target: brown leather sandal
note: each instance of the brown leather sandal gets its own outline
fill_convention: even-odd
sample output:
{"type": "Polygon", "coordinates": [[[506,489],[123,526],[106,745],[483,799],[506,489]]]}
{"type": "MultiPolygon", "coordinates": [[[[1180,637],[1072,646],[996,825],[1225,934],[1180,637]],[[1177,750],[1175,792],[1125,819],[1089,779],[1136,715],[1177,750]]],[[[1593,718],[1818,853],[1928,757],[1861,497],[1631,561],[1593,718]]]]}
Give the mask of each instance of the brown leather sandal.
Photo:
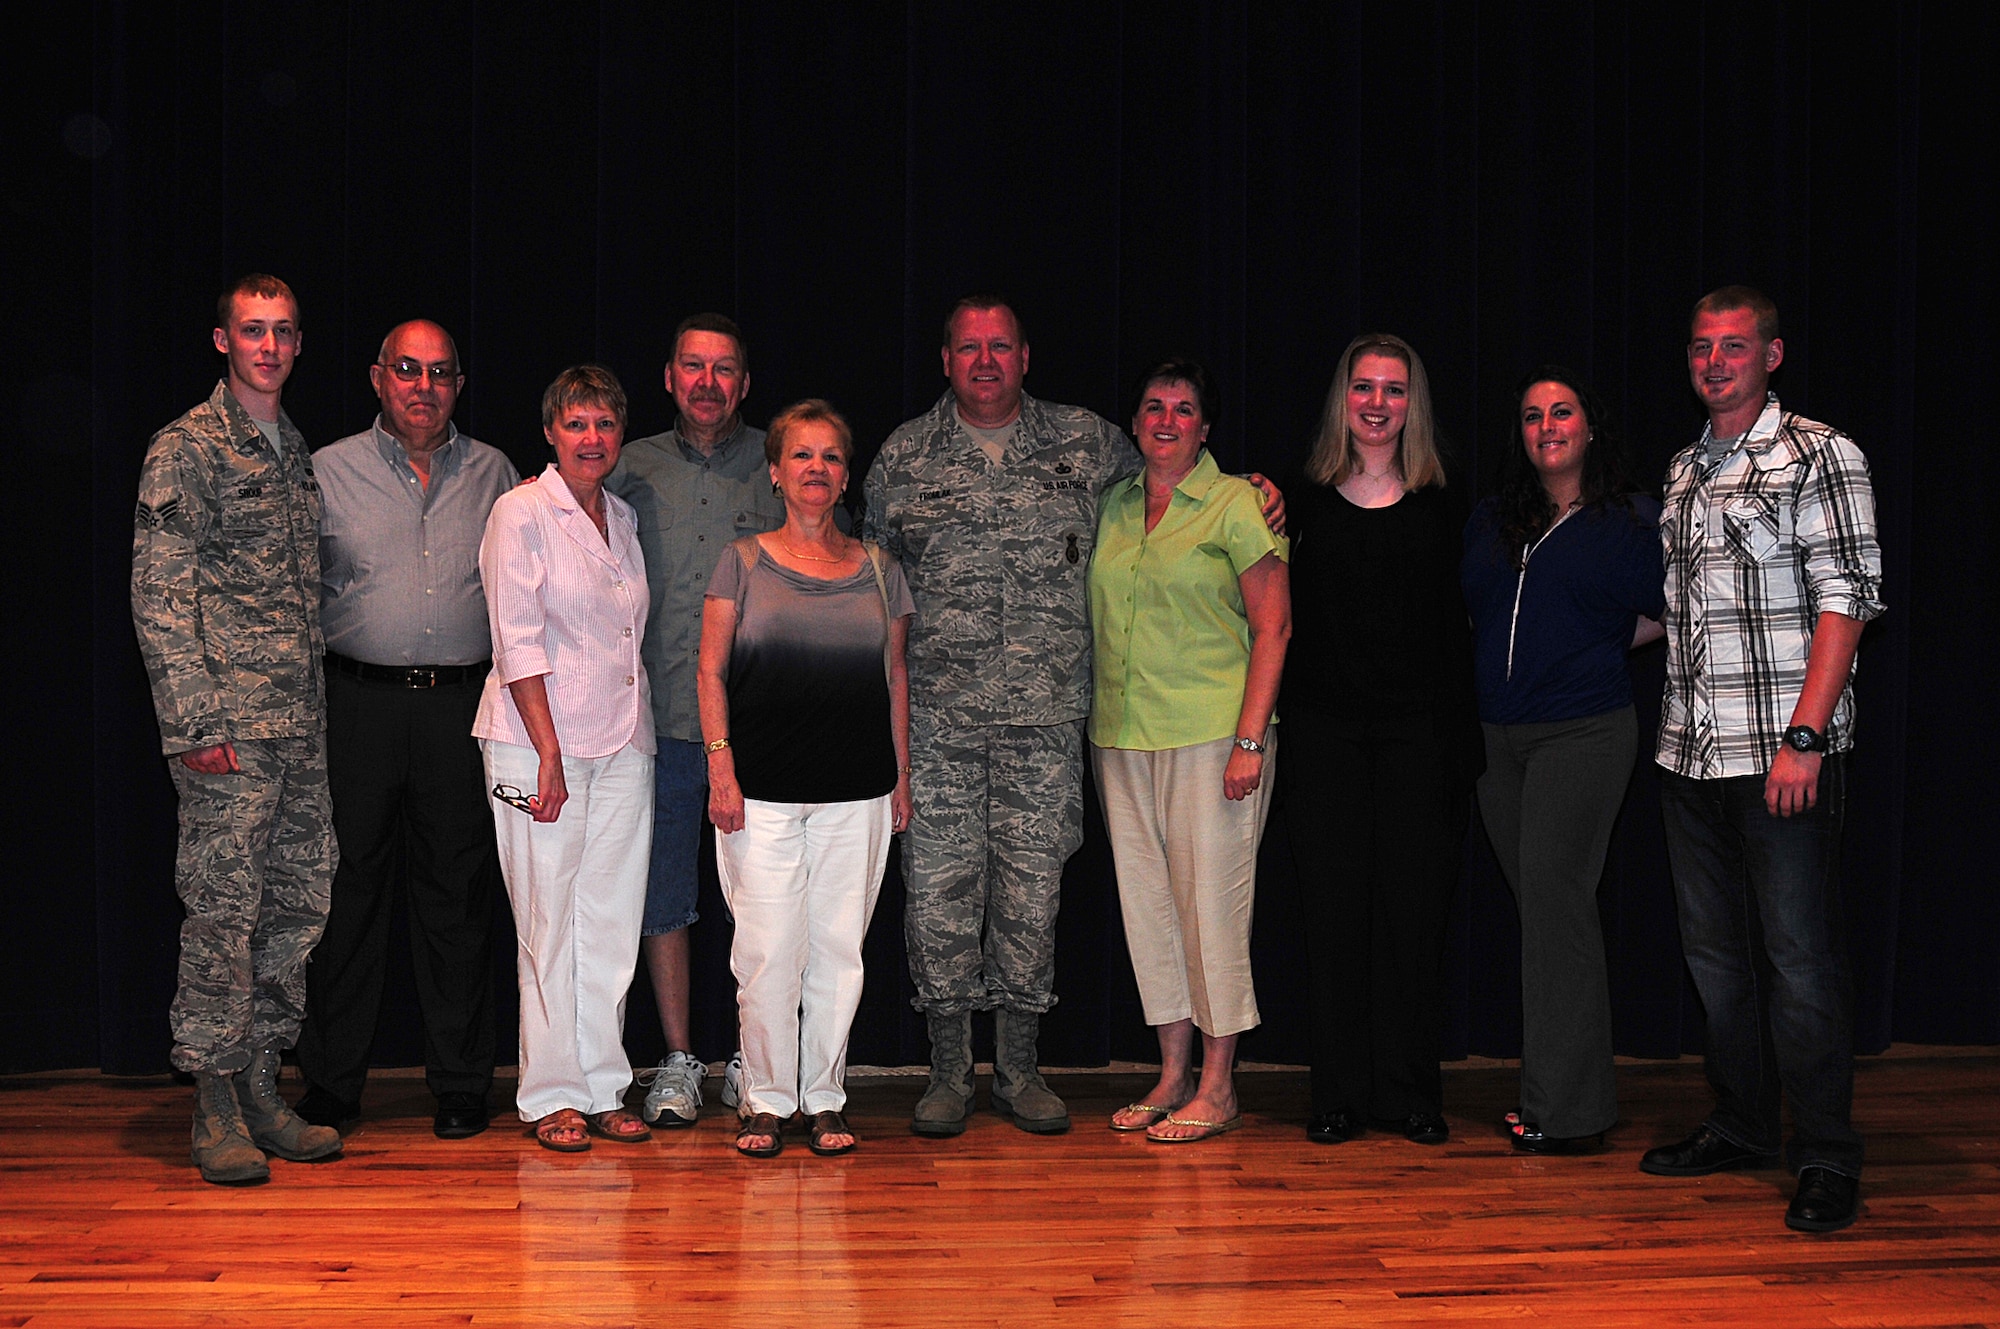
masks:
{"type": "Polygon", "coordinates": [[[736,1138],[736,1149],[746,1157],[764,1158],[775,1157],[783,1150],[782,1121],[773,1113],[757,1113],[742,1120],[736,1138]],[[771,1144],[764,1146],[750,1147],[745,1144],[746,1139],[759,1136],[768,1136],[771,1144]]]}
{"type": "Polygon", "coordinates": [[[844,1135],[853,1136],[853,1131],[839,1110],[827,1110],[812,1114],[809,1124],[808,1147],[814,1154],[822,1156],[838,1156],[852,1151],[856,1147],[854,1142],[838,1146],[825,1146],[822,1141],[829,1135],[844,1135]]]}
{"type": "Polygon", "coordinates": [[[533,1128],[534,1137],[541,1146],[552,1151],[575,1153],[588,1151],[592,1145],[584,1133],[588,1127],[583,1114],[573,1108],[561,1108],[536,1121],[533,1128]],[[575,1131],[575,1138],[563,1139],[557,1136],[575,1131]]]}
{"type": "Polygon", "coordinates": [[[638,1117],[625,1109],[619,1108],[588,1115],[586,1119],[590,1133],[615,1142],[640,1142],[650,1139],[652,1129],[638,1117]]]}

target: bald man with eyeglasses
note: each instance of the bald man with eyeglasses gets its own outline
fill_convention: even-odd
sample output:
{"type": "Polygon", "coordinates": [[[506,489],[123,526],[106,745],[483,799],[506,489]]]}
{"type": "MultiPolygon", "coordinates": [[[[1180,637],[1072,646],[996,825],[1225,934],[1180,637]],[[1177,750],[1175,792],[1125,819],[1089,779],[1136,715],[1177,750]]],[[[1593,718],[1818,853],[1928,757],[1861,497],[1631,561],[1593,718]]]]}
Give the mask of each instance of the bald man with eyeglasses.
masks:
{"type": "Polygon", "coordinates": [[[313,458],[323,494],[321,616],[327,646],[328,746],[334,829],[341,850],[328,925],[308,968],[306,1020],[296,1054],[308,1088],[297,1109],[308,1121],[337,1127],[357,1118],[386,979],[391,913],[398,892],[406,902],[413,969],[425,1031],[426,1080],[438,1104],[433,1129],[441,1139],[467,1138],[485,1129],[495,1054],[492,957],[497,861],[478,748],[470,733],[492,649],[477,555],[489,510],[520,478],[504,454],[459,432],[451,419],[465,378],[453,338],[436,323],[417,319],[391,329],[368,373],[382,410],[370,429],[322,448],[313,458]]]}

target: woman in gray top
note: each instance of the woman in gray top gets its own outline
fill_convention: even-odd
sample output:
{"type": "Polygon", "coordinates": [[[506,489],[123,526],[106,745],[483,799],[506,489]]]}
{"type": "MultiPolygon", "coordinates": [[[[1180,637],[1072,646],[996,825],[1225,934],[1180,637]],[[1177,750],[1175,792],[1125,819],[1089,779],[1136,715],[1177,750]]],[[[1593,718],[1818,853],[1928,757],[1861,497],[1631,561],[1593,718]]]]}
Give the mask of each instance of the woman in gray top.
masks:
{"type": "Polygon", "coordinates": [[[743,1067],[739,1152],[763,1158],[780,1152],[785,1119],[804,1111],[814,1153],[845,1154],[856,1143],[843,1115],[845,1048],[863,985],[862,948],[893,833],[906,828],[910,814],[906,640],[914,605],[898,565],[879,550],[840,532],[831,516],[848,482],[853,439],[846,421],[824,401],[808,398],[773,419],[765,444],[772,480],[786,503],[786,522],[778,531],[737,541],[725,552],[707,589],[697,683],[721,885],[735,921],[731,963],[737,981],[743,1067]]]}

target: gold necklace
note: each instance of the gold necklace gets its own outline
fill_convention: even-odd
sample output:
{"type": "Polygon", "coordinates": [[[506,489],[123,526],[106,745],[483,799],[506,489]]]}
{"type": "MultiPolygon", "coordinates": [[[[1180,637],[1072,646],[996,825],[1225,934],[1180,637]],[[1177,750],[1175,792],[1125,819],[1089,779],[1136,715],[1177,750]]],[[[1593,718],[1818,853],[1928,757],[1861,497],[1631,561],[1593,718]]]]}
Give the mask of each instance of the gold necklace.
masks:
{"type": "Polygon", "coordinates": [[[802,560],[823,563],[835,564],[844,562],[847,555],[846,550],[834,557],[827,557],[814,555],[802,552],[792,546],[781,531],[779,535],[781,544],[793,556],[802,560]]]}

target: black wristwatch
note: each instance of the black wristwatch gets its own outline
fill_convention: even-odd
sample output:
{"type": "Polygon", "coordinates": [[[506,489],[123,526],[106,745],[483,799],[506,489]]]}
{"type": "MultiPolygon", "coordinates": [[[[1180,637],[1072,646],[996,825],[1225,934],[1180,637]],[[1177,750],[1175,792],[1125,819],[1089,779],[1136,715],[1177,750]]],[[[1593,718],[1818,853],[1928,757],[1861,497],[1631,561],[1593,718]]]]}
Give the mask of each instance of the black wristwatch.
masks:
{"type": "Polygon", "coordinates": [[[1802,753],[1826,753],[1829,748],[1829,741],[1826,735],[1806,725],[1793,725],[1784,730],[1783,741],[1791,748],[1802,753]]]}

